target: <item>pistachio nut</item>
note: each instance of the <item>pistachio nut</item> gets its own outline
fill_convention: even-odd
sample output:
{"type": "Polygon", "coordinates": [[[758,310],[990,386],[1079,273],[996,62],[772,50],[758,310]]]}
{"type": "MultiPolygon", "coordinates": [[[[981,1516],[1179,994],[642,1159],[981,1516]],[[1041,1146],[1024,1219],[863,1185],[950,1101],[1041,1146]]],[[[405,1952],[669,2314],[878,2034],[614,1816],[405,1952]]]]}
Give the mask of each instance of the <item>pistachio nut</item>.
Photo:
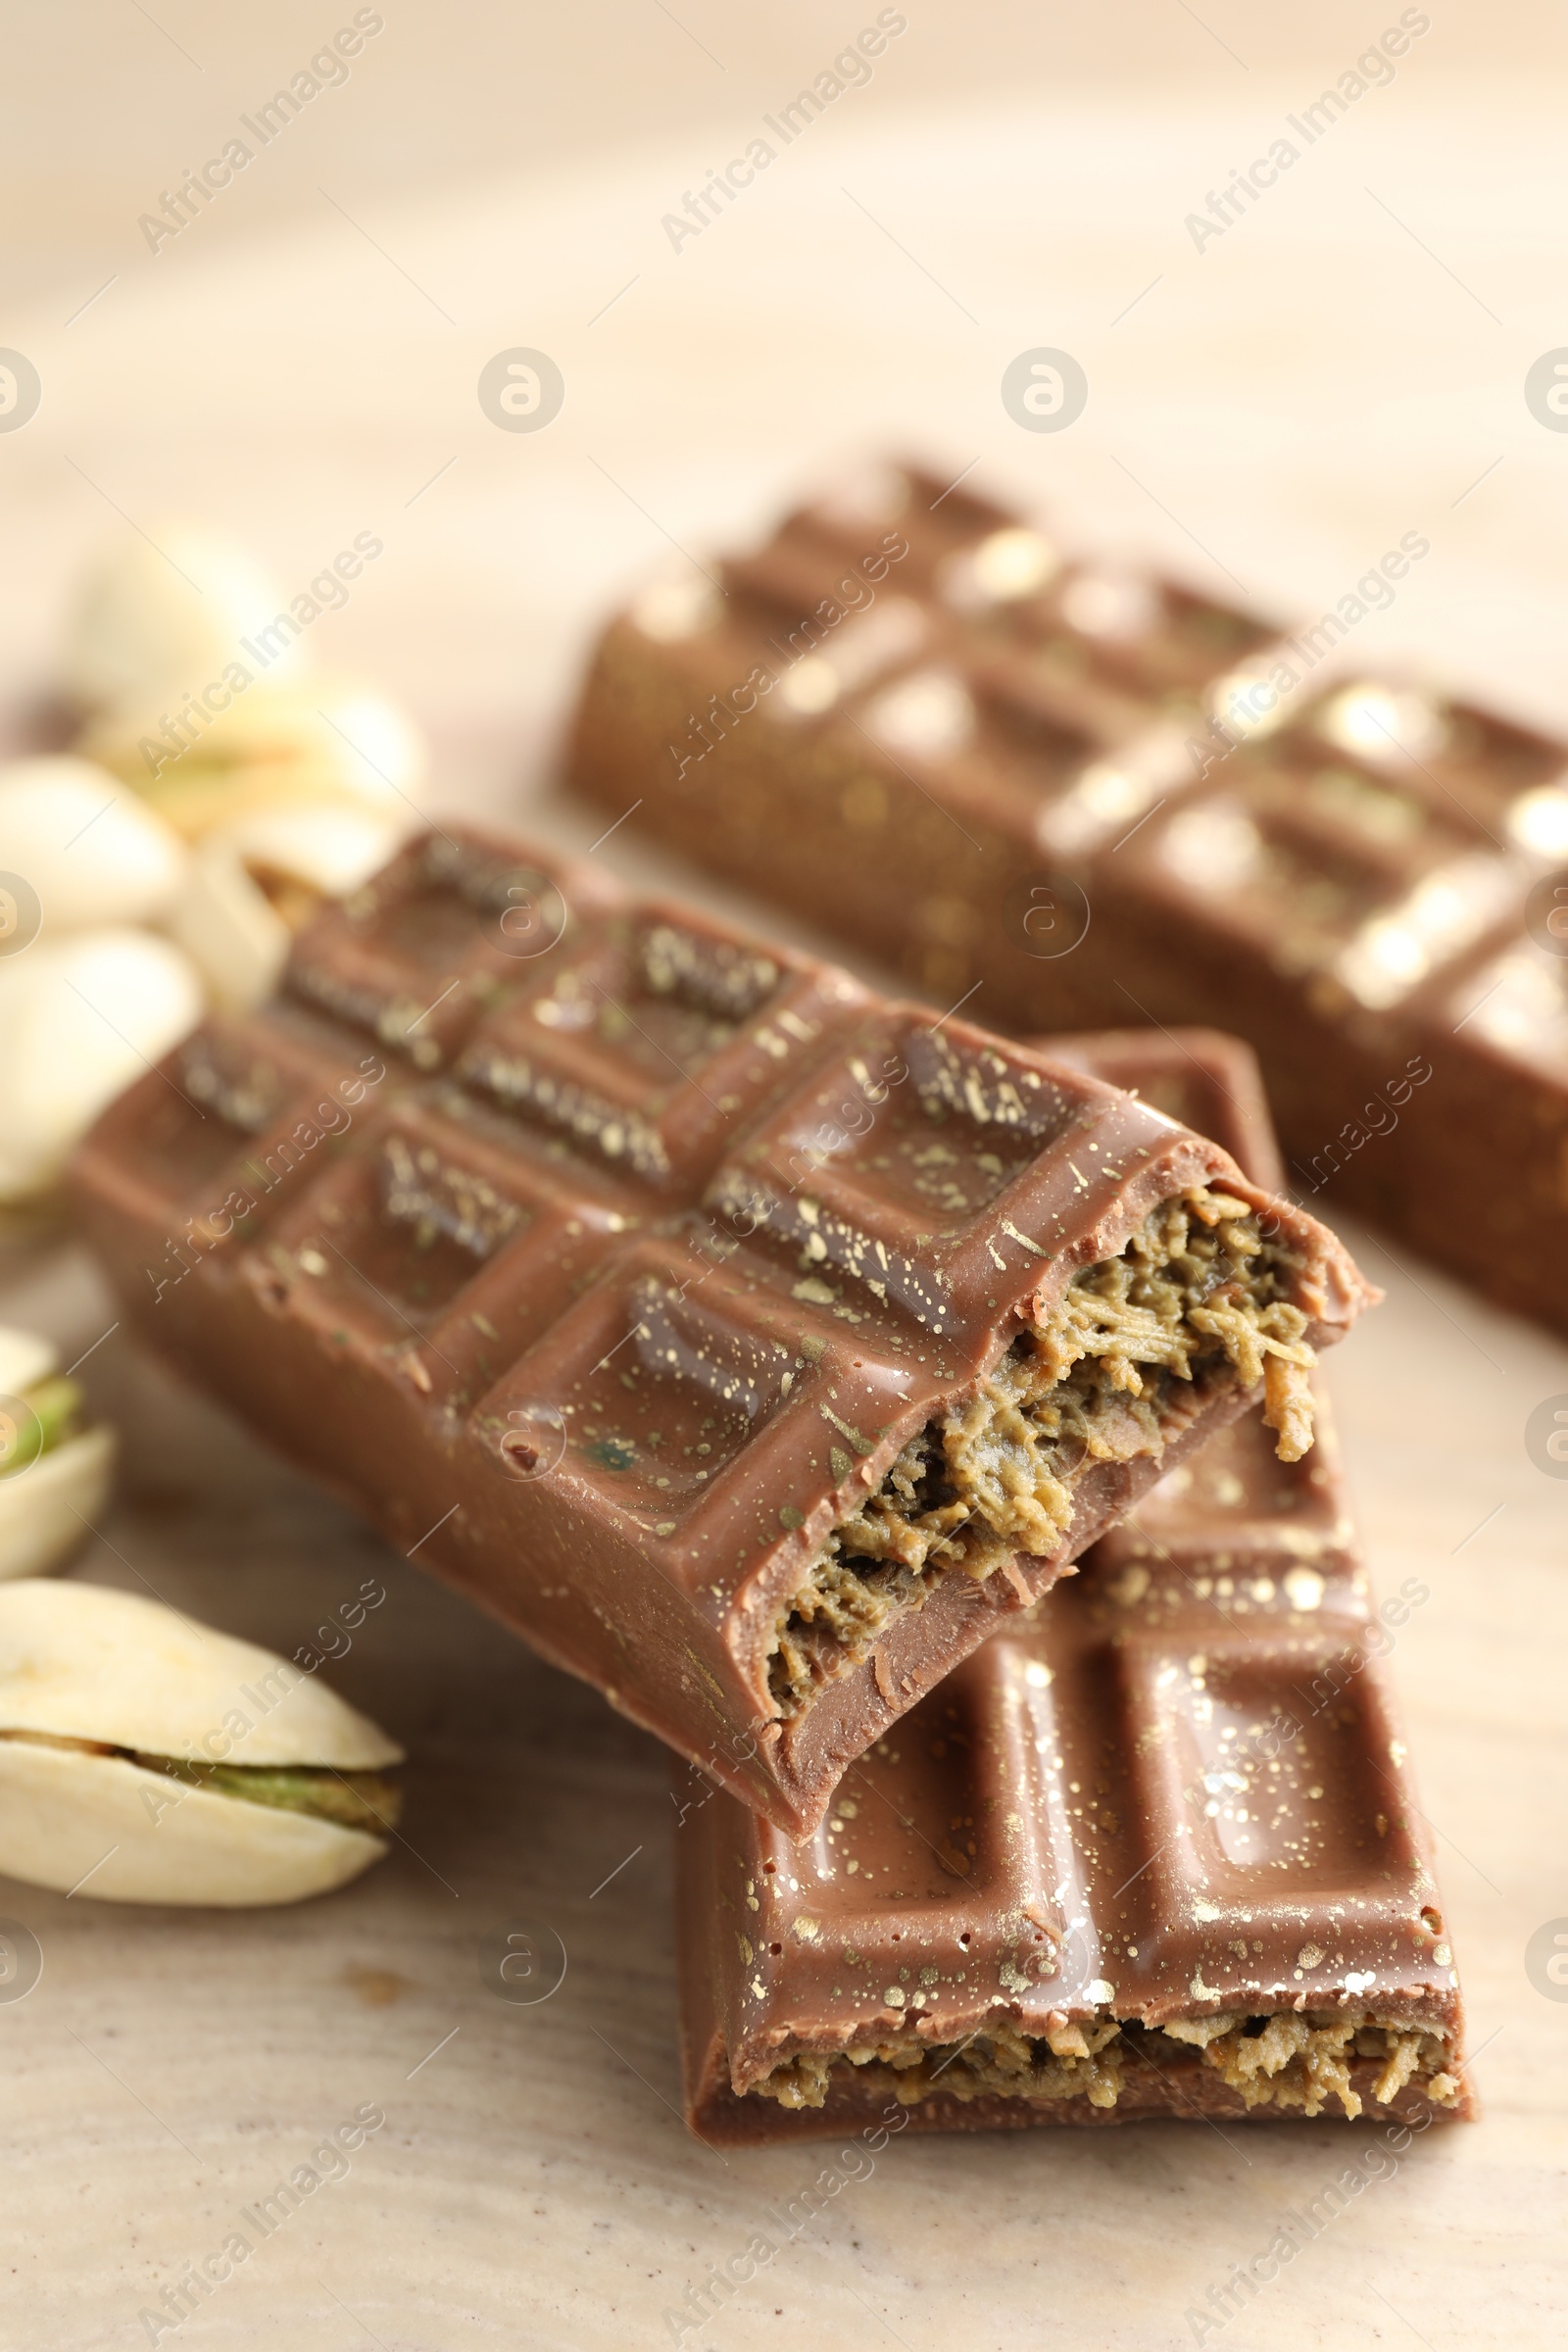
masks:
{"type": "Polygon", "coordinates": [[[291,939],[325,898],[345,896],[386,863],[408,826],[369,808],[334,801],[262,808],[208,834],[195,850],[189,885],[169,920],[170,932],[199,966],[215,1000],[225,1009],[246,1009],[267,998],[277,983],[291,939]]]}
{"type": "Polygon", "coordinates": [[[188,841],[254,809],[289,803],[342,800],[404,815],[424,772],[424,745],[409,719],[384,697],[334,681],[287,686],[269,673],[234,692],[225,708],[195,711],[170,701],[131,704],[101,714],[84,732],[76,748],[133,785],[188,841]]]}
{"type": "Polygon", "coordinates": [[[58,1177],[72,1149],[111,1100],[197,1025],[204,1005],[200,978],[186,956],[170,941],[142,931],[114,927],[39,942],[25,954],[0,960],[0,1203],[26,1200],[46,1191],[58,1177]]]}
{"type": "Polygon", "coordinates": [[[109,1494],[116,1452],[116,1438],[109,1426],[82,1426],[82,1394],[77,1384],[58,1374],[58,1350],[39,1335],[0,1326],[0,1580],[42,1576],[67,1562],[81,1545],[109,1494]]]}
{"type": "Polygon", "coordinates": [[[186,881],[188,855],[175,831],[121,780],[87,760],[65,755],[30,759],[0,766],[0,867],[21,877],[37,898],[41,937],[117,923],[158,922],[174,903],[186,881]]]}
{"type": "MultiPolygon", "coordinates": [[[[244,549],[216,535],[174,518],[162,518],[146,537],[122,538],[83,580],[63,647],[63,683],[72,700],[90,709],[126,705],[177,707],[179,697],[218,678],[240,658],[240,641],[272,622],[283,601],[244,549]]],[[[279,666],[300,668],[300,656],[285,645],[276,658],[279,666]]]]}
{"type": "Polygon", "coordinates": [[[19,1880],[101,1900],[238,1907],[299,1900],[343,1885],[382,1855],[398,1815],[398,1788],[387,1776],[404,1751],[318,1680],[265,1649],[194,1623],[160,1602],[91,1585],[26,1581],[0,1588],[0,1870],[19,1880]]]}

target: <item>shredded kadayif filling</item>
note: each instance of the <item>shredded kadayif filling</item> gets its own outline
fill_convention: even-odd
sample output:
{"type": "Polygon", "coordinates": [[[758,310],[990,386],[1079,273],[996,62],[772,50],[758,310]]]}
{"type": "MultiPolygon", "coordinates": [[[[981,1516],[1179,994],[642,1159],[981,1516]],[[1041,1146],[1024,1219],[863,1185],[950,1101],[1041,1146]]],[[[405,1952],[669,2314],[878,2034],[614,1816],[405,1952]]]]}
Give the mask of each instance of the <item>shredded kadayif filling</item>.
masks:
{"type": "Polygon", "coordinates": [[[959,1568],[979,1583],[1022,1553],[1047,1557],[1073,1520],[1073,1488],[1084,1464],[1159,1453],[1181,1382],[1200,1390],[1225,1382],[1264,1386],[1264,1416],[1283,1461],[1298,1460],[1313,1443],[1306,1316],[1288,1298],[1295,1258],[1279,1239],[1261,1235],[1255,1213],[1232,1196],[1200,1187],[1152,1210],[1120,1254],[1076,1275],[1049,1327],[1025,1329],[965,1408],[929,1425],[898,1455],[880,1489],[833,1532],[807,1579],[779,1612],[769,1663],[770,1691],[785,1716],[798,1712],[815,1685],[864,1655],[893,1617],[921,1604],[941,1574],[959,1568]]]}
{"type": "Polygon", "coordinates": [[[1349,2071],[1357,2061],[1377,2062],[1371,2096],[1386,2105],[1409,2082],[1436,2105],[1452,2105],[1461,2084],[1448,2069],[1446,2037],[1427,2029],[1326,2014],[1286,2012],[1263,2017],[1217,2016],[1169,2022],[1159,2030],[1106,2020],[1050,2026],[1036,2037],[1001,2021],[962,2042],[935,2045],[908,2033],[839,2052],[798,2054],[752,2087],[752,2095],[769,2096],[788,2108],[821,2108],[834,2084],[849,2082],[910,2106],[937,2092],[966,2100],[995,2095],[1049,2099],[1082,2097],[1098,2108],[1116,2106],[1126,2074],[1146,2053],[1165,2072],[1191,2050],[1251,2108],[1265,2104],[1317,2116],[1332,2096],[1352,2120],[1363,2110],[1349,2071]]]}

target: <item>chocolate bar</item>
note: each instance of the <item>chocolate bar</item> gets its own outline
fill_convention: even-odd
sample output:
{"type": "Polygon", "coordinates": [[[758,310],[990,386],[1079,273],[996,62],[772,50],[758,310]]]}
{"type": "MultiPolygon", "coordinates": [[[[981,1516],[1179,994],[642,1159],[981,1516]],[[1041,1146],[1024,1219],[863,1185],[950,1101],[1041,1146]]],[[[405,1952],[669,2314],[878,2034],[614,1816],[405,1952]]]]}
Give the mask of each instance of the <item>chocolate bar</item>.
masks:
{"type": "Polygon", "coordinates": [[[657,583],[609,626],[592,660],[566,760],[577,789],[724,871],[880,955],[935,1000],[1022,1032],[1159,1021],[1240,1029],[1261,1051],[1297,1191],[1364,1212],[1515,1309],[1568,1327],[1568,752],[1561,743],[1426,688],[1356,676],[1337,613],[1295,635],[1168,581],[1067,557],[1016,514],[907,467],[891,467],[789,516],[771,543],[708,579],[657,583]]]}
{"type": "MultiPolygon", "coordinates": [[[[1281,1464],[1251,1412],[1164,1478],[1054,1593],[1004,1628],[849,1768],[822,1827],[799,1847],[690,1772],[676,1776],[683,2053],[688,2120],[709,2142],[762,2142],[870,2129],[968,2130],[1142,2119],[1363,2115],[1408,2124],[1474,2111],[1463,2070],[1463,2014],[1436,1879],[1382,1660],[1426,1590],[1413,1579],[1374,1612],[1328,1431],[1308,1462],[1281,1464]]],[[[1196,1112],[1246,1086],[1245,1048],[1152,1035],[1106,1042],[1105,1065],[1196,1112]]]]}
{"type": "Polygon", "coordinates": [[[1154,1479],[1261,1395],[1286,1457],[1310,1445],[1309,1363],[1370,1296],[1339,1245],[1307,1216],[1246,1179],[1222,1151],[1143,1102],[957,1019],[871,995],[844,973],[488,836],[434,833],[299,934],[280,998],[252,1018],[215,1018],[106,1113],[75,1164],[83,1212],[140,1335],[434,1568],[795,1836],[814,1827],[846,1765],[1005,1619],[1032,1603],[1154,1479]]]}
{"type": "Polygon", "coordinates": [[[848,1769],[824,1825],[799,1848],[724,1792],[689,1806],[678,1833],[686,2095],[692,2128],[710,2141],[784,2138],[898,2118],[932,2131],[1184,2116],[1467,2113],[1459,1996],[1429,1850],[1378,1654],[1424,1591],[1409,1579],[1391,1619],[1370,1613],[1360,1572],[1344,1564],[1344,1519],[1334,1499],[1257,1447],[1250,1417],[1174,1477],[1192,1482],[1167,1509],[1163,1494],[1033,1611],[997,1635],[848,1769]]]}
{"type": "Polygon", "coordinates": [[[1041,1053],[1134,1095],[1170,1117],[1219,1143],[1251,1180],[1273,1194],[1286,1191],[1286,1177],[1256,1055],[1241,1039],[1209,1027],[1186,1026],[1160,1030],[1144,1028],[1051,1034],[1030,1041],[1041,1053]]]}

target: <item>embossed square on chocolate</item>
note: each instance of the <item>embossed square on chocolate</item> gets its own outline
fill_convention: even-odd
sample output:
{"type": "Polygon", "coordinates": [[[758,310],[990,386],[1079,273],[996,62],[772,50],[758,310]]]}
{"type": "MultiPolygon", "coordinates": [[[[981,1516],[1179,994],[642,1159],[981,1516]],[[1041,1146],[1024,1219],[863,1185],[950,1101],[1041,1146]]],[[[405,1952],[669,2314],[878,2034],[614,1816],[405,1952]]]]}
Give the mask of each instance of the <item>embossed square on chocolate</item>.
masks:
{"type": "Polygon", "coordinates": [[[1034,1601],[1157,1478],[1258,1398],[1288,1463],[1312,1446],[1311,1363],[1370,1296],[1331,1235],[1247,1179],[1223,1151],[1145,1102],[961,1020],[871,996],[846,974],[667,904],[635,901],[503,838],[433,835],[300,934],[279,1000],[236,1034],[217,1022],[109,1112],[76,1164],[84,1209],[141,1333],[418,1555],[797,1836],[814,1825],[847,1764],[1006,1618],[1034,1601]],[[177,1071],[202,1074],[200,1173],[285,1136],[290,1166],[250,1216],[214,1228],[164,1131],[177,1071]],[[197,1234],[176,1299],[149,1292],[143,1269],[176,1234],[197,1234]],[[327,1072],[368,1067],[353,1107],[328,1119],[309,1107],[327,1072]]]}

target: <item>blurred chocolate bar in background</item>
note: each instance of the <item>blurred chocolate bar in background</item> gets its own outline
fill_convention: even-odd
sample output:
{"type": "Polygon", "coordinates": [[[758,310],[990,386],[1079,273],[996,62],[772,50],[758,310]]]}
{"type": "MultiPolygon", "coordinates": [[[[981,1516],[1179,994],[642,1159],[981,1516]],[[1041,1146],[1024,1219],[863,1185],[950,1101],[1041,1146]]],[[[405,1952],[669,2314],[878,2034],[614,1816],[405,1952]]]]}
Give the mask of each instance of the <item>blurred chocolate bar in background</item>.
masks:
{"type": "MultiPolygon", "coordinates": [[[[700,575],[654,584],[606,629],[584,687],[566,758],[577,789],[689,853],[885,958],[931,998],[1022,1032],[1138,1023],[1209,1023],[1245,1034],[1258,1048],[1298,1195],[1363,1212],[1510,1307],[1568,1328],[1568,752],[1481,708],[1349,670],[1346,619],[1334,612],[1294,635],[1161,578],[1067,557],[1018,515],[911,467],[888,466],[788,517],[765,548],[723,565],[719,589],[700,575]]],[[[1409,546],[1386,559],[1396,576],[1420,556],[1409,546]]]]}

